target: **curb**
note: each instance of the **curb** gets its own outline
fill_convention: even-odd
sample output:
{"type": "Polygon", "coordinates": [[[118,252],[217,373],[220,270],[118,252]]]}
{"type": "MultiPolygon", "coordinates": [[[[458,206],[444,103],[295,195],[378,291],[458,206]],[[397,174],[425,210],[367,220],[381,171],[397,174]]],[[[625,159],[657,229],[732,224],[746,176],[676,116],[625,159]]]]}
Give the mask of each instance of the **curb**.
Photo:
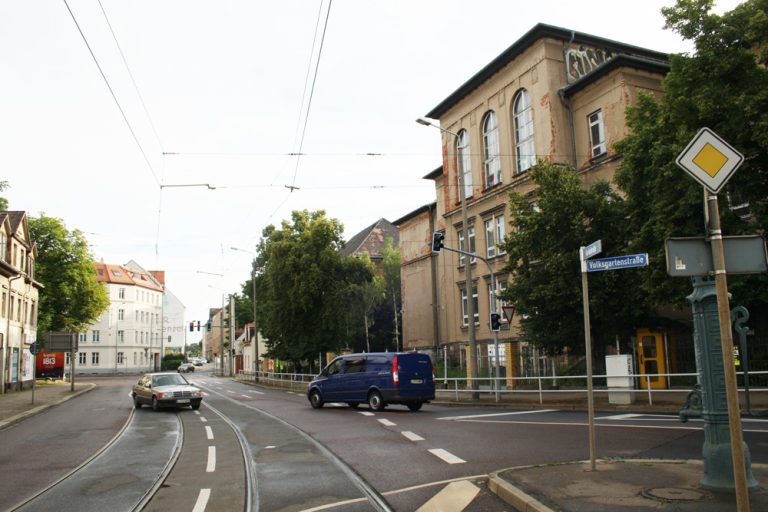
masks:
{"type": "Polygon", "coordinates": [[[4,420],[0,421],[0,430],[7,428],[27,418],[40,413],[49,408],[62,403],[75,397],[92,390],[97,386],[93,383],[87,383],[87,387],[76,391],[73,394],[67,395],[60,399],[43,405],[38,406],[8,418],[4,420]]]}
{"type": "Polygon", "coordinates": [[[501,470],[489,474],[488,486],[491,491],[504,501],[513,507],[517,512],[554,512],[554,510],[546,506],[517,487],[499,477],[499,473],[507,470],[501,470]]]}

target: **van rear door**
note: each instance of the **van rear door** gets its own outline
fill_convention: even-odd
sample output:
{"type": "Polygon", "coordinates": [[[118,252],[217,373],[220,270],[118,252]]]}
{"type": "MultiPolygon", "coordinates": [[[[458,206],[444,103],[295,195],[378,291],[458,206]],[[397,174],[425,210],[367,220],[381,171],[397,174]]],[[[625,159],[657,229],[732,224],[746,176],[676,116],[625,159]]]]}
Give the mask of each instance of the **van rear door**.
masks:
{"type": "Polygon", "coordinates": [[[399,353],[397,357],[399,384],[399,392],[400,396],[406,398],[410,397],[424,399],[434,399],[434,386],[431,360],[427,354],[413,353],[399,353]]]}

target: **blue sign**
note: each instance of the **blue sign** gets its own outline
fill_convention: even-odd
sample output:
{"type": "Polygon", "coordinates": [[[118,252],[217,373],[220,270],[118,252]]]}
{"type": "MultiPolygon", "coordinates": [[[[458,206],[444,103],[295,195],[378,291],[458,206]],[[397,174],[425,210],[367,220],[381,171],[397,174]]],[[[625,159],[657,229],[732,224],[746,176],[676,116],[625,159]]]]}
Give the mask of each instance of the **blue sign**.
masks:
{"type": "Polygon", "coordinates": [[[647,266],[649,261],[647,252],[641,254],[637,254],[590,260],[586,261],[588,272],[602,271],[647,266]]]}

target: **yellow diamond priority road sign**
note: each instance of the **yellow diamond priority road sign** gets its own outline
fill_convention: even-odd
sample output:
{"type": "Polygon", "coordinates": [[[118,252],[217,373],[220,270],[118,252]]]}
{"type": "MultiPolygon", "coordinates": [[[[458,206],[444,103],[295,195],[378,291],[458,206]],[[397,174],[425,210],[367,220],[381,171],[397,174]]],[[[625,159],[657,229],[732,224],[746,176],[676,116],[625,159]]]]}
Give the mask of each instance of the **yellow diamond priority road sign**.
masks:
{"type": "Polygon", "coordinates": [[[680,154],[676,160],[677,164],[713,193],[718,193],[723,186],[743,161],[744,157],[716,134],[711,130],[705,127],[700,130],[688,145],[680,154]]]}

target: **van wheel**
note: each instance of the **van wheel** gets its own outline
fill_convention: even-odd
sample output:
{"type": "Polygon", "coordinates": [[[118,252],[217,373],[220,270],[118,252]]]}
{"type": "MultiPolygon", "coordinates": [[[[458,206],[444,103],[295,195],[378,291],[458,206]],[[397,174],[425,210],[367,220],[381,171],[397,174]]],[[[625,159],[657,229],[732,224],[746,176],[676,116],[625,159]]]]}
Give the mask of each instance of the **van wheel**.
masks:
{"type": "Polygon", "coordinates": [[[416,411],[420,410],[422,406],[422,402],[411,402],[407,404],[407,407],[412,411],[416,411]]]}
{"type": "Polygon", "coordinates": [[[310,394],[309,399],[312,407],[316,409],[323,407],[324,403],[321,396],[320,392],[317,390],[313,390],[310,394]]]}
{"type": "Polygon", "coordinates": [[[360,404],[356,402],[352,402],[347,404],[350,408],[355,409],[357,409],[358,408],[360,404]]]}
{"type": "Polygon", "coordinates": [[[370,409],[376,411],[380,411],[384,409],[385,405],[381,395],[378,391],[372,391],[368,397],[368,402],[370,409]]]}

